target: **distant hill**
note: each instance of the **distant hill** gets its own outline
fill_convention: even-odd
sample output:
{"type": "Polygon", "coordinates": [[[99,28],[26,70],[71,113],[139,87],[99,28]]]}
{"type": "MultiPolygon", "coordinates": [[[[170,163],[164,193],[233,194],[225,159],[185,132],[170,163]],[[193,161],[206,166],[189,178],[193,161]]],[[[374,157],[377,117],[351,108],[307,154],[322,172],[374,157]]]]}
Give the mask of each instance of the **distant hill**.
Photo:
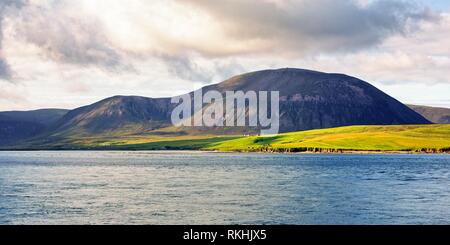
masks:
{"type": "Polygon", "coordinates": [[[51,128],[54,123],[60,119],[68,112],[68,110],[58,109],[40,109],[42,110],[26,111],[14,111],[0,112],[0,145],[4,144],[8,144],[29,138],[40,134],[51,128]]]}
{"type": "Polygon", "coordinates": [[[450,124],[450,109],[448,108],[443,108],[426,106],[412,105],[408,105],[409,107],[415,111],[423,116],[430,121],[434,123],[443,124],[450,124]]]}
{"type": "MultiPolygon", "coordinates": [[[[280,91],[280,132],[286,132],[354,125],[389,125],[412,124],[431,124],[428,120],[413,110],[366,82],[351,76],[298,69],[285,68],[287,69],[268,70],[253,72],[236,76],[220,83],[204,87],[202,91],[217,90],[223,93],[230,90],[255,91],[280,91]]],[[[17,127],[13,130],[8,125],[0,134],[3,138],[20,139],[38,135],[42,136],[39,141],[33,141],[33,144],[46,144],[50,142],[89,137],[120,137],[134,135],[206,135],[241,135],[250,132],[256,132],[259,128],[238,128],[234,127],[220,128],[193,127],[187,128],[176,128],[172,127],[170,118],[172,110],[176,105],[170,103],[170,98],[150,98],[134,96],[114,96],[90,105],[78,108],[70,111],[56,110],[28,112],[14,115],[14,120],[26,123],[35,123],[32,127],[25,125],[17,127]]],[[[3,116],[11,117],[10,111],[3,116]]]]}

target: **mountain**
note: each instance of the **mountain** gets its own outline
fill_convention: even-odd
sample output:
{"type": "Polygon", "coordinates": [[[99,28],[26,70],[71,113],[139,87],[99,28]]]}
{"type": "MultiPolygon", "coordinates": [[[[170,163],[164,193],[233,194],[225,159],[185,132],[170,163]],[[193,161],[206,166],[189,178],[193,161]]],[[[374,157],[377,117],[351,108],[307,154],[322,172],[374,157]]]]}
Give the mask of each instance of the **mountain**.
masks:
{"type": "Polygon", "coordinates": [[[13,142],[20,141],[40,134],[51,128],[54,123],[60,119],[68,112],[68,110],[58,109],[40,109],[42,110],[26,111],[14,111],[0,112],[0,145],[9,144],[13,142]]]}
{"type": "Polygon", "coordinates": [[[53,133],[60,136],[70,135],[86,136],[104,134],[110,135],[133,134],[144,133],[158,128],[170,126],[170,116],[173,107],[170,102],[170,98],[161,98],[157,99],[135,96],[114,96],[90,105],[78,108],[67,113],[58,121],[52,130],[53,133]]]}
{"type": "Polygon", "coordinates": [[[412,105],[408,105],[409,107],[415,111],[423,116],[430,121],[434,123],[443,124],[450,124],[450,109],[448,108],[431,107],[427,106],[412,105]]]}
{"type": "Polygon", "coordinates": [[[325,73],[309,70],[285,68],[285,69],[259,71],[236,76],[221,83],[205,87],[204,91],[213,90],[224,91],[228,90],[257,91],[280,91],[280,131],[285,132],[353,125],[384,125],[407,124],[430,124],[428,120],[403,104],[368,83],[356,78],[342,74],[325,73]]]}
{"type": "MultiPolygon", "coordinates": [[[[233,77],[221,83],[204,87],[203,92],[214,90],[224,93],[228,91],[280,91],[280,132],[286,132],[353,125],[387,125],[410,124],[431,124],[428,120],[411,109],[368,83],[354,77],[341,74],[325,73],[307,70],[285,68],[287,69],[268,70],[253,72],[233,77]]],[[[62,110],[29,112],[22,115],[17,114],[13,117],[24,124],[14,130],[3,130],[0,135],[12,138],[21,138],[41,135],[40,141],[35,141],[34,144],[43,144],[47,142],[92,137],[118,137],[136,135],[155,135],[230,134],[240,135],[249,133],[255,133],[259,128],[251,128],[223,127],[219,128],[189,127],[176,128],[171,125],[171,112],[176,105],[170,103],[170,98],[150,98],[134,96],[114,96],[90,105],[78,108],[67,112],[62,110]],[[26,123],[36,123],[31,127],[26,123]],[[21,136],[13,137],[14,133],[21,136]],[[25,128],[31,128],[28,132],[25,128]]],[[[4,113],[0,116],[10,117],[12,113],[4,113]]]]}

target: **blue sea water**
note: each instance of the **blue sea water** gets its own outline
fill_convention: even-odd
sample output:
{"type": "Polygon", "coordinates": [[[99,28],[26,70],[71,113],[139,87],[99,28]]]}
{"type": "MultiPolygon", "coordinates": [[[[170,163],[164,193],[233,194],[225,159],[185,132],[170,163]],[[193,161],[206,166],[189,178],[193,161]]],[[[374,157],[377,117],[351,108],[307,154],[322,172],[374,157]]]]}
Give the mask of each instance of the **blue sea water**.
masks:
{"type": "Polygon", "coordinates": [[[271,154],[232,154],[189,152],[121,152],[69,151],[43,151],[39,152],[0,152],[0,224],[450,224],[450,155],[334,155],[304,154],[293,155],[271,154]]]}

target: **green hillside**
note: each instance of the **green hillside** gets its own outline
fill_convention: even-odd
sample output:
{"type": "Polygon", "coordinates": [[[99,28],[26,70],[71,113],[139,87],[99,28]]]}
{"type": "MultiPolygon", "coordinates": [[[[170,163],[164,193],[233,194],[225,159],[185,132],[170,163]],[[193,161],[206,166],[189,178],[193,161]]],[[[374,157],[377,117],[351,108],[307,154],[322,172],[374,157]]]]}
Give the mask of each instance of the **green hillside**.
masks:
{"type": "Polygon", "coordinates": [[[318,152],[363,151],[405,151],[428,152],[448,152],[450,149],[450,125],[404,125],[402,126],[353,126],[288,133],[270,137],[248,137],[216,143],[205,148],[208,150],[231,151],[258,151],[291,152],[313,151],[318,152]]]}

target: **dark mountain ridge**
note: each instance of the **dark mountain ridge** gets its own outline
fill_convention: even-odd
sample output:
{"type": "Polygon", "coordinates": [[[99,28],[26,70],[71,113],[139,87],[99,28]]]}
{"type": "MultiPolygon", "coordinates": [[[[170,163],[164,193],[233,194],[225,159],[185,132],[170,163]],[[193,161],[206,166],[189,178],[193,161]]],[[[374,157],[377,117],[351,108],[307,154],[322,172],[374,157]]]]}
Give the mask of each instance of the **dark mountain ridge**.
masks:
{"type": "Polygon", "coordinates": [[[51,128],[60,118],[68,112],[68,110],[60,109],[39,109],[41,110],[25,111],[12,111],[0,112],[0,145],[4,144],[8,144],[19,141],[27,139],[45,132],[51,128]]]}

